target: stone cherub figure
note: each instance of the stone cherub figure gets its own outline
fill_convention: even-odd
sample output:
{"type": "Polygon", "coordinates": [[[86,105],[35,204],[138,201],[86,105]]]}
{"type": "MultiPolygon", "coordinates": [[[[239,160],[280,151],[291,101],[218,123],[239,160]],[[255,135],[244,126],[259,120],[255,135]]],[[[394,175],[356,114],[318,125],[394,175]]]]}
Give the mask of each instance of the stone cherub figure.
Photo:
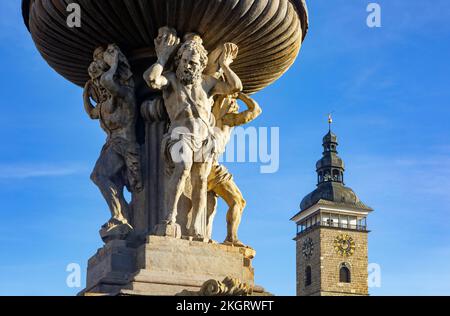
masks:
{"type": "Polygon", "coordinates": [[[106,242],[113,239],[125,239],[131,230],[129,206],[124,197],[124,188],[127,187],[130,192],[138,192],[142,190],[141,168],[139,150],[135,134],[135,127],[137,116],[137,110],[135,98],[134,83],[130,66],[125,56],[115,44],[111,44],[105,49],[101,46],[94,51],[94,59],[90,66],[88,71],[91,79],[86,83],[84,90],[84,106],[86,111],[91,119],[98,119],[102,128],[107,133],[107,139],[99,158],[91,175],[92,181],[98,186],[110,209],[112,217],[102,228],[100,232],[102,239],[106,242]],[[91,98],[96,102],[96,107],[91,102],[91,98]]]}
{"type": "Polygon", "coordinates": [[[244,125],[256,119],[262,112],[257,102],[242,92],[236,95],[220,96],[217,98],[213,108],[213,113],[216,120],[215,136],[218,144],[218,152],[208,179],[208,214],[207,219],[208,235],[211,236],[212,232],[213,220],[216,212],[217,202],[217,197],[221,197],[225,201],[228,206],[227,217],[227,237],[223,243],[239,247],[246,247],[238,238],[238,229],[246,203],[241,192],[226,167],[220,164],[218,160],[219,156],[225,152],[226,146],[229,142],[233,127],[244,125]],[[247,106],[247,110],[239,113],[239,107],[236,98],[240,99],[247,106]]]}
{"type": "Polygon", "coordinates": [[[192,33],[185,36],[182,46],[175,30],[168,27],[164,27],[159,30],[159,34],[155,41],[157,62],[144,73],[144,78],[150,88],[157,90],[162,90],[164,102],[171,123],[170,129],[163,142],[166,163],[172,167],[171,175],[166,187],[166,195],[167,219],[162,225],[164,230],[156,233],[180,237],[180,230],[176,222],[178,203],[186,185],[186,181],[191,180],[192,186],[192,217],[190,231],[190,236],[201,239],[206,238],[207,186],[207,182],[213,160],[215,143],[213,129],[215,124],[212,113],[213,97],[219,95],[228,95],[243,91],[242,83],[238,76],[229,67],[237,55],[238,47],[231,43],[225,43],[223,53],[219,60],[223,73],[224,80],[219,80],[204,73],[208,63],[208,53],[204,47],[200,36],[192,33]],[[171,59],[174,54],[173,69],[170,68],[171,59]]]}

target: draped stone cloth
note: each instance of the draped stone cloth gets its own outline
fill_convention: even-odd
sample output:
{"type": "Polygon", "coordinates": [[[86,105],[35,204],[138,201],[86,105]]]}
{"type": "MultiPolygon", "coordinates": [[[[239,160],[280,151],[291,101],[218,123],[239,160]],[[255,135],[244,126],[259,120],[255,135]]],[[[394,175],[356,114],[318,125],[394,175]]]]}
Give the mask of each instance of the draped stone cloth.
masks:
{"type": "Polygon", "coordinates": [[[119,137],[108,138],[106,143],[103,147],[101,152],[103,153],[108,150],[111,149],[124,159],[126,167],[123,171],[125,176],[123,178],[127,180],[125,184],[130,192],[134,192],[138,190],[138,186],[142,185],[142,181],[140,171],[141,166],[140,159],[138,144],[137,143],[133,143],[123,138],[119,137]]]}
{"type": "Polygon", "coordinates": [[[232,175],[226,167],[217,163],[215,163],[212,167],[210,174],[208,178],[208,191],[213,191],[216,187],[233,179],[232,175]]]}
{"type": "MultiPolygon", "coordinates": [[[[213,161],[217,154],[217,141],[213,133],[209,133],[207,137],[203,138],[193,133],[190,133],[171,131],[163,136],[161,145],[162,157],[166,163],[166,171],[169,176],[174,169],[175,163],[180,162],[183,157],[181,150],[186,146],[190,148],[194,154],[194,162],[204,163],[203,162],[213,161]],[[174,155],[177,157],[178,161],[173,160],[174,155]]],[[[190,157],[185,157],[189,159],[190,157]]]]}

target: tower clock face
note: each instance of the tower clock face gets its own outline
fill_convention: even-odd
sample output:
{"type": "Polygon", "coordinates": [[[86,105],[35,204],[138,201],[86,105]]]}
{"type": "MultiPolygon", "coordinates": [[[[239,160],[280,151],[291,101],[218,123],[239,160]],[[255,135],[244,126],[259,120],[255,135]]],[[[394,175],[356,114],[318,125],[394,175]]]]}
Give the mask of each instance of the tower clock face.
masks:
{"type": "Polygon", "coordinates": [[[314,244],[311,238],[307,238],[303,241],[302,252],[303,256],[307,259],[309,259],[312,255],[314,247],[314,244]]]}
{"type": "Polygon", "coordinates": [[[341,234],[336,237],[334,243],[334,247],[337,253],[341,255],[342,256],[348,257],[353,255],[355,250],[355,243],[353,239],[353,238],[346,234],[341,234]]]}

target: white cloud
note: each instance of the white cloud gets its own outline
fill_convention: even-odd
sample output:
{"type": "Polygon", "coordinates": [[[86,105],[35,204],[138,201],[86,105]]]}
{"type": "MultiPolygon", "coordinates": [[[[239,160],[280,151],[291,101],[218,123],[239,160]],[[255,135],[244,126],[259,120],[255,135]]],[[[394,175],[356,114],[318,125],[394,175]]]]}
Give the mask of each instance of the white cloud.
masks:
{"type": "MultiPolygon", "coordinates": [[[[418,156],[412,154],[410,157],[406,156],[365,156],[357,156],[352,158],[351,169],[358,169],[358,174],[364,175],[365,173],[371,175],[371,180],[378,181],[384,186],[388,185],[392,187],[399,186],[406,189],[410,192],[419,192],[423,194],[429,188],[431,193],[441,193],[448,196],[447,188],[450,187],[450,158],[444,155],[434,154],[427,156],[418,156]],[[440,189],[446,189],[442,193],[440,189]]],[[[352,176],[358,177],[358,175],[352,174],[352,176]]]]}
{"type": "Polygon", "coordinates": [[[0,164],[0,179],[26,179],[30,178],[51,177],[60,177],[67,176],[79,173],[86,171],[86,168],[78,164],[72,164],[68,163],[66,164],[0,164]]]}

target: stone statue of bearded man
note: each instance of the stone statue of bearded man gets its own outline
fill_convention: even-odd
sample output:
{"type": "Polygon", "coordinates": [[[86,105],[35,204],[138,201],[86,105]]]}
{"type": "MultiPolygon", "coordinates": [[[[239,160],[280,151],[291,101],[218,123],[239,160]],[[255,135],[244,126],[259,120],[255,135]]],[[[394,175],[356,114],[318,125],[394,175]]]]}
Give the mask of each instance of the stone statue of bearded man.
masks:
{"type": "Polygon", "coordinates": [[[180,228],[176,221],[179,200],[185,189],[186,181],[191,180],[192,186],[192,203],[193,209],[190,231],[190,236],[200,239],[206,238],[206,220],[208,177],[214,158],[214,136],[213,129],[215,125],[212,113],[213,98],[217,95],[227,95],[242,91],[242,83],[238,76],[229,67],[237,55],[237,46],[231,43],[225,43],[223,53],[219,61],[224,74],[224,80],[219,80],[212,76],[203,74],[208,62],[208,54],[199,35],[193,34],[188,34],[184,37],[184,41],[180,48],[180,41],[175,30],[168,27],[164,27],[159,30],[159,34],[155,41],[155,45],[158,61],[145,72],[144,77],[149,87],[156,90],[162,90],[164,103],[171,122],[169,131],[163,141],[164,160],[170,168],[170,178],[167,184],[165,198],[167,210],[167,219],[157,227],[157,235],[180,237],[180,228]],[[174,71],[169,66],[172,55],[175,55],[174,62],[174,71]]]}

